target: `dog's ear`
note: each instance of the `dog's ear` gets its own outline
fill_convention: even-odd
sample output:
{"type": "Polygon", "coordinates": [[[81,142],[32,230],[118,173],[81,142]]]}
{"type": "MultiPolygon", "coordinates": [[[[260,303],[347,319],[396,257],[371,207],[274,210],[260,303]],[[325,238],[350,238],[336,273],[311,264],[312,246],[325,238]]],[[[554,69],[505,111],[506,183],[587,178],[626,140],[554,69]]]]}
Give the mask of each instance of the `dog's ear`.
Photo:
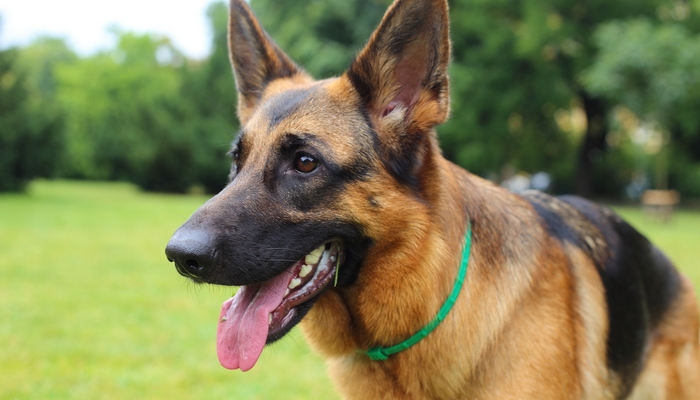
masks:
{"type": "Polygon", "coordinates": [[[346,74],[372,114],[377,119],[386,118],[393,114],[402,114],[408,125],[418,124],[423,127],[431,127],[445,121],[447,116],[449,104],[447,69],[450,55],[448,8],[446,0],[396,0],[388,10],[379,26],[346,74]]]}
{"type": "Polygon", "coordinates": [[[240,121],[244,124],[249,118],[253,110],[258,104],[267,85],[276,79],[293,77],[299,75],[307,77],[306,73],[293,62],[274,42],[263,29],[247,3],[243,0],[230,0],[229,30],[229,51],[238,93],[238,114],[240,121]]]}
{"type": "MultiPolygon", "coordinates": [[[[345,75],[350,81],[368,110],[380,136],[384,135],[382,142],[389,145],[389,154],[398,157],[405,163],[406,152],[415,152],[419,142],[426,140],[433,127],[445,121],[449,110],[448,78],[447,71],[450,55],[448,8],[446,0],[396,0],[389,9],[366,45],[345,75]]],[[[403,165],[404,170],[413,166],[403,165]]]]}

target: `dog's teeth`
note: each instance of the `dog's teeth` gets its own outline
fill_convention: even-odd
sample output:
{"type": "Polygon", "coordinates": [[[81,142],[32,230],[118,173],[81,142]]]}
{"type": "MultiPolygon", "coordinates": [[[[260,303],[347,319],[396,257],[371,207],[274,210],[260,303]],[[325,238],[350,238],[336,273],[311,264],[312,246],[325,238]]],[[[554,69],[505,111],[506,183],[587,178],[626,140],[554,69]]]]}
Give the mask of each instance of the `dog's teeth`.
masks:
{"type": "Polygon", "coordinates": [[[268,325],[271,325],[272,321],[272,317],[273,318],[271,314],[268,314],[268,325]]]}
{"type": "Polygon", "coordinates": [[[285,297],[290,293],[290,289],[288,287],[285,292],[284,297],[285,297]]]}
{"type": "Polygon", "coordinates": [[[310,253],[305,257],[305,264],[310,265],[316,264],[319,260],[325,249],[325,245],[321,245],[310,253]]]}
{"type": "Polygon", "coordinates": [[[304,265],[303,264],[299,273],[299,277],[303,278],[307,276],[312,270],[313,268],[311,265],[305,264],[304,265]]]}
{"type": "Polygon", "coordinates": [[[288,287],[290,288],[288,289],[293,289],[297,287],[301,284],[301,279],[297,278],[293,278],[295,279],[292,279],[288,287]]]}

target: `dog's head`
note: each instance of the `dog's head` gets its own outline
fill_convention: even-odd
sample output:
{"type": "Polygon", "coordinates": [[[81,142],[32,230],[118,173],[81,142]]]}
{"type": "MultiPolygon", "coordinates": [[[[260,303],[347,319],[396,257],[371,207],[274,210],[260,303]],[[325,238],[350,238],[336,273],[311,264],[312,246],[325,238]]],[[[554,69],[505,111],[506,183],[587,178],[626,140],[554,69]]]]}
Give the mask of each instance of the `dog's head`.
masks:
{"type": "Polygon", "coordinates": [[[446,0],[396,0],[363,50],[342,77],[315,81],[284,54],[267,35],[244,0],[232,0],[230,6],[229,44],[238,93],[238,114],[242,128],[231,149],[232,163],[229,185],[195,212],[174,234],[165,251],[180,273],[196,282],[242,286],[236,295],[223,305],[217,345],[220,360],[225,367],[247,370],[255,364],[265,344],[277,340],[297,324],[324,291],[351,286],[368,263],[378,263],[408,233],[426,223],[431,195],[430,172],[438,155],[434,127],[446,119],[448,112],[448,88],[447,67],[450,54],[446,0]]]}

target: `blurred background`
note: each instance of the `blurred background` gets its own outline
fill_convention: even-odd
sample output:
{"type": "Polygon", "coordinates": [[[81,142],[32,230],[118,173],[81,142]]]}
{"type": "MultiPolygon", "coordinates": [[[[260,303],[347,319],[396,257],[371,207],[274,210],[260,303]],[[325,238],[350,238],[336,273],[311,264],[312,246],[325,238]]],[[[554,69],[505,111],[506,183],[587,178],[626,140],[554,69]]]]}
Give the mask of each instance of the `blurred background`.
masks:
{"type": "MultiPolygon", "coordinates": [[[[574,193],[589,197],[636,200],[645,189],[676,189],[688,203],[700,195],[700,1],[671,0],[576,1],[572,0],[455,0],[451,2],[453,52],[452,75],[452,117],[438,129],[445,156],[471,171],[500,183],[516,176],[529,178],[541,171],[548,175],[528,184],[557,193],[574,193]]],[[[228,164],[225,154],[238,125],[235,115],[235,93],[226,50],[226,4],[200,2],[200,15],[192,14],[190,20],[163,7],[145,15],[135,1],[128,12],[141,16],[134,22],[113,21],[109,27],[95,28],[102,47],[92,49],[78,37],[41,36],[12,47],[4,37],[17,41],[8,28],[13,28],[12,14],[0,16],[0,191],[19,190],[36,177],[132,182],[145,190],[168,192],[204,191],[215,194],[225,184],[228,164]],[[174,18],[173,36],[183,37],[177,41],[160,32],[127,30],[124,25],[154,29],[174,18]],[[177,44],[181,42],[189,48],[185,53],[177,44]]],[[[389,0],[253,1],[253,6],[267,30],[288,53],[318,79],[342,73],[382,16],[389,0]]],[[[92,14],[103,17],[114,13],[93,3],[89,10],[74,9],[50,19],[78,26],[89,23],[92,14]]]]}
{"type": "MultiPolygon", "coordinates": [[[[191,286],[178,276],[161,253],[170,235],[196,207],[225,185],[230,163],[226,155],[237,128],[235,90],[227,53],[227,4],[208,0],[180,3],[160,1],[66,2],[0,0],[0,193],[0,320],[0,398],[211,398],[237,394],[244,398],[270,398],[269,387],[285,386],[284,398],[334,397],[321,361],[307,350],[298,332],[263,354],[263,365],[247,374],[225,372],[217,364],[212,347],[219,307],[231,290],[191,286]]],[[[534,188],[556,194],[573,193],[607,202],[668,251],[673,261],[700,286],[697,244],[700,240],[700,29],[700,0],[450,0],[452,49],[451,81],[452,117],[437,129],[445,156],[474,173],[516,191],[534,188]],[[651,214],[623,205],[644,202],[651,214]],[[672,217],[664,210],[679,203],[683,208],[672,217]]],[[[390,0],[252,0],[253,9],[280,47],[318,79],[342,73],[380,20],[390,0]]]]}

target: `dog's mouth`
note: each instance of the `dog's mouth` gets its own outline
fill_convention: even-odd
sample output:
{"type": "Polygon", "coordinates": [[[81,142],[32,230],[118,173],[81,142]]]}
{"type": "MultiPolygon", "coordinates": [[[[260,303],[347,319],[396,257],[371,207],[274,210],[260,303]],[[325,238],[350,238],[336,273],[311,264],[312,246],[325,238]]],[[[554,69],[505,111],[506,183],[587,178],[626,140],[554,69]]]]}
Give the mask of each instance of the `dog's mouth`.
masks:
{"type": "Polygon", "coordinates": [[[305,305],[312,302],[331,282],[344,258],[343,244],[338,241],[331,241],[320,246],[295,263],[288,269],[267,281],[240,287],[235,296],[227,300],[222,306],[217,332],[217,352],[220,363],[226,368],[247,371],[255,365],[266,343],[272,342],[285,334],[297,323],[308,309],[305,305]]]}

